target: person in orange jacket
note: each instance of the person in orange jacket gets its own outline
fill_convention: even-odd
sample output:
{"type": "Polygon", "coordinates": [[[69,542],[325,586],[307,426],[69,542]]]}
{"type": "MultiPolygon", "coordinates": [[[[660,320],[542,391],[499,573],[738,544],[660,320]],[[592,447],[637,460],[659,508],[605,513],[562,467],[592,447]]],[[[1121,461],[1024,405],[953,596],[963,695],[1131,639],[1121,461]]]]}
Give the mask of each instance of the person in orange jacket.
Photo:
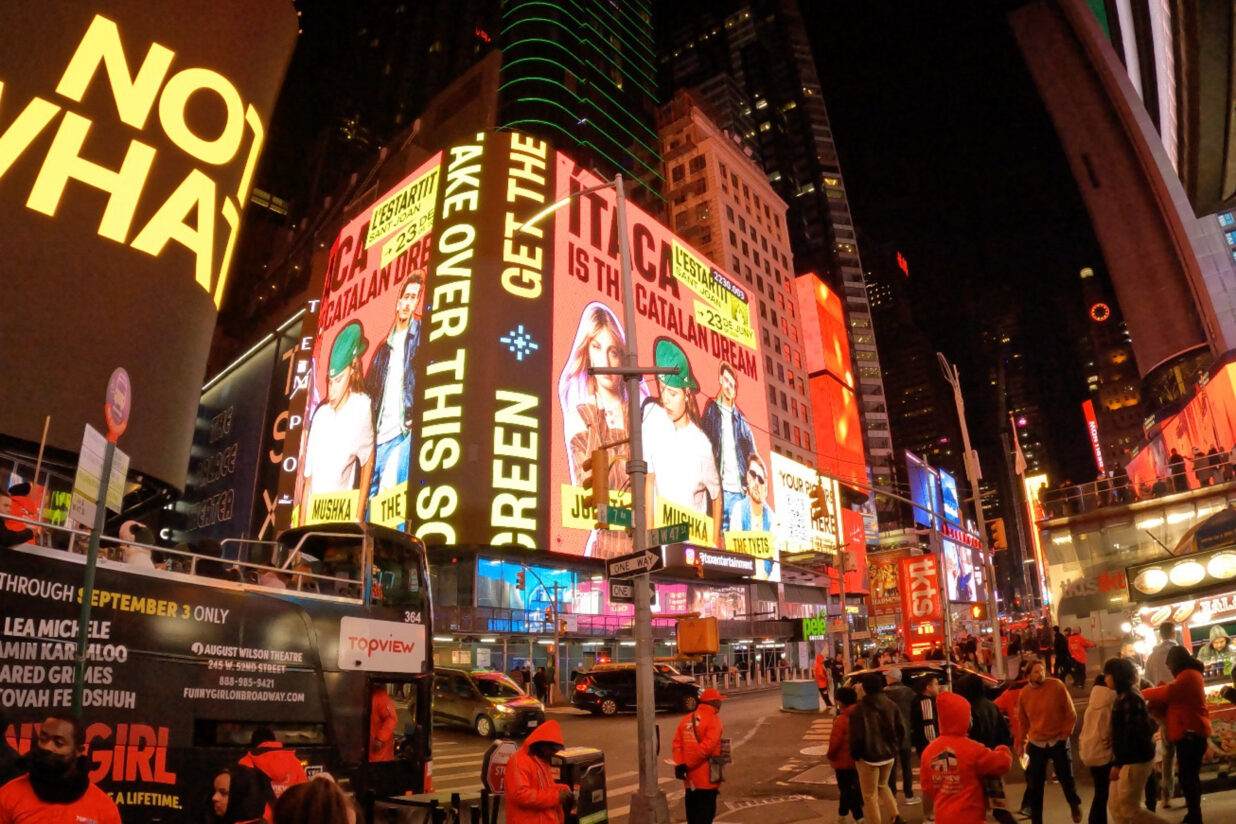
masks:
{"type": "Polygon", "coordinates": [[[829,677],[823,653],[818,653],[813,664],[812,673],[821,698],[825,705],[832,708],[833,704],[829,692],[829,677]]]}
{"type": "Polygon", "coordinates": [[[715,816],[719,785],[711,780],[710,758],[720,756],[723,727],[718,715],[724,697],[714,688],[703,690],[696,710],[683,718],[676,729],[672,747],[676,776],[684,781],[687,824],[711,824],[715,816]]]}
{"type": "Polygon", "coordinates": [[[89,781],[90,765],[87,758],[83,723],[70,714],[50,714],[41,724],[27,760],[28,773],[6,783],[0,790],[0,824],[23,824],[27,822],[92,822],[96,824],[122,824],[117,806],[110,797],[89,781]]]}
{"type": "Polygon", "coordinates": [[[1082,635],[1080,631],[1071,630],[1067,638],[1068,651],[1073,663],[1072,673],[1075,687],[1085,685],[1087,658],[1087,650],[1096,646],[1093,642],[1082,635]]]}
{"type": "Polygon", "coordinates": [[[949,824],[982,824],[986,821],[987,805],[983,779],[1003,776],[1011,769],[1013,753],[1003,744],[992,750],[967,737],[971,712],[969,703],[962,697],[950,692],[943,692],[936,698],[940,724],[940,735],[927,746],[922,755],[921,778],[924,794],[933,802],[936,819],[949,824]]]}
{"type": "Polygon", "coordinates": [[[288,788],[308,780],[306,772],[294,750],[286,748],[276,738],[272,730],[266,727],[257,727],[251,735],[249,752],[239,760],[239,765],[255,768],[267,776],[271,783],[271,788],[276,799],[288,788]]]}
{"type": "Polygon", "coordinates": [[[555,781],[551,764],[552,756],[565,747],[559,723],[555,720],[549,720],[532,732],[507,764],[505,772],[505,792],[507,803],[506,824],[564,824],[565,810],[574,805],[574,794],[571,787],[555,781]]]}
{"type": "Polygon", "coordinates": [[[395,744],[395,733],[397,726],[397,708],[393,699],[382,684],[375,683],[371,687],[369,762],[391,761],[396,759],[395,744]]]}

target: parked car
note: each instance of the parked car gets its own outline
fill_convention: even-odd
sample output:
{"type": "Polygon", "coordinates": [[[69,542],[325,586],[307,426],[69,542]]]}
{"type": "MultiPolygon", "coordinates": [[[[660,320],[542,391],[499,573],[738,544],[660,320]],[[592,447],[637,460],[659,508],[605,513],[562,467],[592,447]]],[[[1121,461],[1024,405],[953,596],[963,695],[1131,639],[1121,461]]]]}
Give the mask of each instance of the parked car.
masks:
{"type": "Polygon", "coordinates": [[[945,689],[951,688],[952,678],[961,673],[967,673],[977,676],[983,680],[989,690],[1001,688],[1003,681],[992,676],[951,662],[935,661],[916,661],[890,664],[874,668],[855,670],[847,674],[842,682],[844,686],[859,688],[859,682],[863,675],[874,672],[883,673],[895,668],[901,673],[901,682],[911,687],[919,679],[928,674],[936,675],[945,689]]]}
{"type": "Polygon", "coordinates": [[[489,671],[469,671],[463,669],[436,667],[434,674],[433,708],[432,717],[436,723],[469,727],[482,737],[504,736],[517,737],[526,735],[545,721],[545,708],[541,702],[527,694],[505,674],[489,671]]]}
{"type": "MultiPolygon", "coordinates": [[[[612,716],[620,711],[636,709],[636,669],[633,663],[620,664],[610,663],[598,665],[576,676],[572,693],[572,705],[598,715],[612,716]]],[[[656,664],[653,675],[655,704],[657,710],[693,711],[699,703],[700,688],[690,677],[684,676],[668,664],[656,664]]]]}

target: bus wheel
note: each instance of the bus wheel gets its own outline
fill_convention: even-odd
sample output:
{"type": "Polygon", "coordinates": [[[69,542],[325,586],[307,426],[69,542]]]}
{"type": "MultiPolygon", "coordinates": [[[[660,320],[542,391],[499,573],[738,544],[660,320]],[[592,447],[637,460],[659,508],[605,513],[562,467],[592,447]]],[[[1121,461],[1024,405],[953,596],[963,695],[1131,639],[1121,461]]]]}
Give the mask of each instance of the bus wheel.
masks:
{"type": "Polygon", "coordinates": [[[494,725],[492,720],[486,715],[479,715],[475,722],[474,728],[477,734],[484,738],[491,738],[494,732],[494,725]]]}
{"type": "Polygon", "coordinates": [[[616,714],[619,709],[615,700],[611,698],[605,698],[600,705],[600,710],[601,714],[608,717],[616,714]]]}

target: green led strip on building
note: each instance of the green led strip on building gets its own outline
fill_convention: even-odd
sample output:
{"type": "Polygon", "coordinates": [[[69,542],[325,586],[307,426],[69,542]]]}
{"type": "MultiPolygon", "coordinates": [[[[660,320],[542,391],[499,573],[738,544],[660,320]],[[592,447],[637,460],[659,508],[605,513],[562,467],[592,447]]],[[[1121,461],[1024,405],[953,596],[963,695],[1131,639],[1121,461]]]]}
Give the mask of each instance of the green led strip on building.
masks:
{"type": "MultiPolygon", "coordinates": [[[[514,98],[515,102],[534,103],[542,103],[560,109],[570,117],[576,117],[575,113],[566,108],[561,102],[547,98],[532,96],[514,98]]],[[[659,180],[664,180],[658,168],[650,166],[635,154],[627,151],[625,147],[615,141],[612,141],[639,164],[649,171],[659,180]]],[[[605,155],[613,163],[613,158],[605,155]]],[[[600,152],[599,148],[590,143],[600,152]]],[[[621,164],[616,164],[620,168],[621,164]]]]}
{"type": "MultiPolygon", "coordinates": [[[[605,116],[616,126],[628,134],[634,140],[655,155],[660,156],[659,148],[648,144],[620,122],[608,111],[603,108],[599,108],[594,102],[587,98],[581,97],[573,92],[562,83],[552,78],[539,75],[522,75],[507,80],[498,87],[500,92],[508,87],[520,82],[543,82],[556,86],[576,99],[576,103],[586,104],[595,111],[605,116]]],[[[598,89],[607,99],[617,107],[624,108],[619,103],[602,90],[598,89]]],[[[632,122],[644,125],[639,119],[632,118],[632,122]]],[[[522,60],[544,59],[528,57],[522,60]]]]}

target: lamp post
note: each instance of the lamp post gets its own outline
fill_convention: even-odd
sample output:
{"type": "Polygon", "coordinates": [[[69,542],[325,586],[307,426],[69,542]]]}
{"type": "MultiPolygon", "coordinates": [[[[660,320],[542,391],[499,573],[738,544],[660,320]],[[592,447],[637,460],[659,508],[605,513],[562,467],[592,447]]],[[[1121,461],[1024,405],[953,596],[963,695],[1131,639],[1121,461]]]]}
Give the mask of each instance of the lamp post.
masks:
{"type": "MultiPolygon", "coordinates": [[[[581,196],[612,187],[616,197],[616,228],[618,239],[626,353],[622,367],[591,368],[591,374],[619,375],[623,378],[627,394],[630,456],[626,466],[631,488],[633,551],[642,553],[647,547],[646,489],[647,464],[643,456],[639,386],[645,375],[675,373],[677,369],[638,366],[635,308],[623,177],[619,173],[610,181],[577,191],[547,206],[524,223],[519,231],[526,231],[546,217],[581,196]]],[[[636,646],[637,741],[639,790],[631,799],[630,820],[633,824],[669,824],[667,797],[659,788],[656,758],[655,709],[653,689],[652,638],[649,573],[634,577],[634,638],[636,646]]]]}
{"type": "Polygon", "coordinates": [[[945,378],[952,389],[962,437],[966,472],[970,483],[978,533],[987,584],[987,599],[988,617],[991,625],[994,658],[998,672],[1006,672],[996,598],[996,582],[987,535],[979,482],[982,475],[977,454],[971,447],[958,368],[941,353],[936,353],[945,378]]]}

